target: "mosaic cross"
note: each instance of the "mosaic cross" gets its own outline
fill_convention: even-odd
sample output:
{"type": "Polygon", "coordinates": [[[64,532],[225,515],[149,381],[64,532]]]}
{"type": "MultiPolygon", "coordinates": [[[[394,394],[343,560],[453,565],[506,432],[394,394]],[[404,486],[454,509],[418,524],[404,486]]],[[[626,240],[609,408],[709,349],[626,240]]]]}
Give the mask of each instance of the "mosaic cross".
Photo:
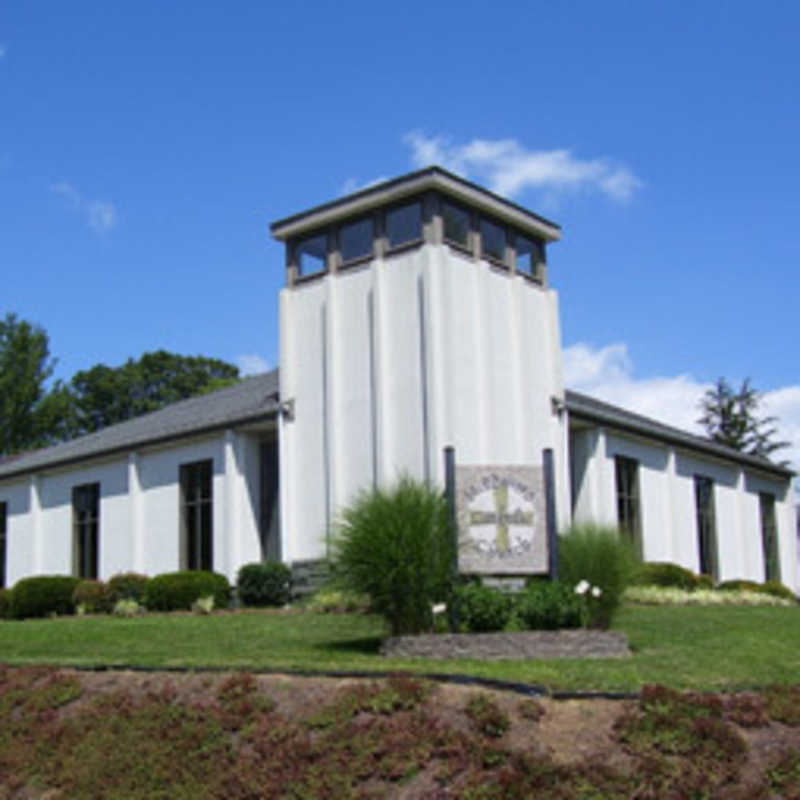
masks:
{"type": "Polygon", "coordinates": [[[534,522],[534,516],[532,512],[525,512],[518,508],[509,514],[508,507],[508,485],[499,485],[493,491],[495,511],[470,511],[470,525],[496,525],[497,529],[496,536],[497,549],[499,553],[507,553],[510,549],[511,544],[510,537],[510,524],[532,526],[534,522]]]}

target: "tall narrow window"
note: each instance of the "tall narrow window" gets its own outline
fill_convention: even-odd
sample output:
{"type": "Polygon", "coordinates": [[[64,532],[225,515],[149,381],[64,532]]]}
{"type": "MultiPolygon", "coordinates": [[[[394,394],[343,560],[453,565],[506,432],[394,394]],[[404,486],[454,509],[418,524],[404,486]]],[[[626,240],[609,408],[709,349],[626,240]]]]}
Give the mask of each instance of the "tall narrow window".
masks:
{"type": "Polygon", "coordinates": [[[759,497],[760,505],[760,514],[763,552],[765,569],[765,581],[773,580],[780,581],[780,574],[775,507],[775,496],[769,493],[760,493],[759,497]]]}
{"type": "Polygon", "coordinates": [[[196,570],[213,570],[213,507],[212,486],[213,460],[205,460],[180,466],[181,504],[181,560],[183,569],[196,570]]]}
{"type": "Polygon", "coordinates": [[[715,521],[714,488],[713,479],[695,474],[694,480],[697,531],[698,541],[699,573],[717,578],[716,528],[715,521]]]}
{"type": "Polygon", "coordinates": [[[504,228],[490,220],[483,218],[480,221],[481,244],[482,252],[484,258],[505,264],[506,233],[504,228]]]}
{"type": "Polygon", "coordinates": [[[100,483],[94,483],[74,487],[72,491],[73,521],[73,573],[82,579],[97,579],[98,575],[99,535],[100,513],[100,483]]]}
{"type": "Polygon", "coordinates": [[[442,201],[441,206],[441,212],[443,227],[443,234],[445,241],[459,246],[465,248],[469,248],[470,214],[466,209],[446,201],[442,201]]]}
{"type": "Polygon", "coordinates": [[[0,502],[0,588],[5,588],[6,584],[6,563],[7,541],[7,504],[4,502],[0,502]]]}
{"type": "Polygon", "coordinates": [[[622,456],[615,456],[616,491],[617,499],[617,512],[619,528],[628,536],[633,544],[638,548],[640,547],[640,507],[638,477],[638,462],[634,459],[622,456]]]}
{"type": "Polygon", "coordinates": [[[294,259],[300,276],[304,276],[324,272],[327,264],[327,234],[323,233],[305,238],[296,243],[294,251],[294,259]]]}

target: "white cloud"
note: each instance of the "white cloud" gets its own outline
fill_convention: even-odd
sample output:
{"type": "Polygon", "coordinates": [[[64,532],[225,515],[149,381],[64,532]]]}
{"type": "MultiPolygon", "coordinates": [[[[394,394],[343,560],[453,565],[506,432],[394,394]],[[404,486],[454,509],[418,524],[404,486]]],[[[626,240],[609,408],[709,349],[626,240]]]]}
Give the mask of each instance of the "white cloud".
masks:
{"type": "Polygon", "coordinates": [[[419,131],[411,131],[404,136],[404,141],[411,149],[411,160],[414,165],[421,168],[435,163],[466,177],[474,177],[499,194],[512,197],[528,189],[545,190],[553,196],[571,191],[588,190],[598,191],[615,200],[626,201],[642,186],[641,180],[628,168],[603,157],[587,160],[578,159],[568,149],[546,150],[530,150],[514,139],[483,140],[475,139],[463,145],[455,145],[448,138],[441,136],[430,137],[419,131]]]}
{"type": "Polygon", "coordinates": [[[244,354],[236,357],[236,362],[239,367],[240,371],[243,376],[253,375],[263,373],[270,370],[270,365],[263,357],[257,354],[244,354]]]}
{"type": "MultiPolygon", "coordinates": [[[[568,387],[671,425],[702,435],[703,431],[696,421],[700,414],[698,405],[703,394],[711,386],[695,379],[687,374],[649,378],[638,378],[626,344],[617,343],[598,348],[580,342],[564,349],[565,381],[568,387]]],[[[790,442],[790,447],[776,452],[773,456],[779,460],[790,460],[793,469],[800,469],[800,384],[764,393],[759,411],[761,416],[777,416],[777,438],[790,442]]]]}
{"type": "Polygon", "coordinates": [[[117,226],[117,211],[113,203],[105,201],[89,200],[83,197],[73,185],[67,182],[60,182],[50,186],[52,192],[62,197],[70,209],[79,213],[85,217],[89,227],[98,234],[104,234],[117,226]]]}

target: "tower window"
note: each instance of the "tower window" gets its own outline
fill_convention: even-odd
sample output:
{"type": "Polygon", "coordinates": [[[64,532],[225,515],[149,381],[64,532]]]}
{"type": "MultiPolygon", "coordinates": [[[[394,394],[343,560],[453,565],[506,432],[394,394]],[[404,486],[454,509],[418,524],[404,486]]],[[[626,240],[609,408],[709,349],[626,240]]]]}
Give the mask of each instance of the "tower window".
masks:
{"type": "Polygon", "coordinates": [[[442,201],[441,208],[441,213],[443,225],[443,236],[446,241],[464,248],[469,248],[470,214],[466,209],[446,201],[442,201]]]}
{"type": "Polygon", "coordinates": [[[485,218],[480,220],[480,228],[482,247],[482,253],[484,257],[494,261],[505,263],[506,233],[503,227],[485,218]]]}
{"type": "Polygon", "coordinates": [[[327,255],[327,235],[323,233],[308,237],[297,242],[295,246],[294,257],[300,276],[306,276],[325,271],[327,265],[326,261],[327,255]]]}
{"type": "Polygon", "coordinates": [[[73,521],[73,563],[74,572],[79,578],[96,580],[98,576],[98,563],[100,510],[99,502],[100,492],[100,483],[94,483],[74,487],[72,491],[73,521]]]}
{"type": "Polygon", "coordinates": [[[421,240],[423,235],[422,224],[422,204],[418,202],[408,204],[387,210],[385,219],[386,235],[390,249],[421,240]]]}
{"type": "Polygon", "coordinates": [[[535,279],[539,279],[539,266],[544,260],[544,256],[543,249],[540,243],[536,240],[517,234],[515,238],[515,262],[517,272],[525,274],[535,279]]]}
{"type": "Polygon", "coordinates": [[[339,244],[343,264],[371,256],[373,252],[374,228],[374,221],[370,216],[342,226],[339,232],[339,244]]]}

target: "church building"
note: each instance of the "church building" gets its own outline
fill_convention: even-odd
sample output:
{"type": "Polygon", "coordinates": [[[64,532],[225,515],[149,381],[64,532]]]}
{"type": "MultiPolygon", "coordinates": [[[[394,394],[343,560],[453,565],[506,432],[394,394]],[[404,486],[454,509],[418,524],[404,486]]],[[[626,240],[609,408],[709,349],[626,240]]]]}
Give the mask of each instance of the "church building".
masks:
{"type": "MultiPolygon", "coordinates": [[[[152,575],[182,569],[214,569],[234,580],[241,564],[275,558],[300,568],[321,561],[328,553],[331,524],[361,490],[390,484],[403,474],[443,487],[445,480],[444,448],[453,447],[457,465],[490,467],[497,476],[541,470],[545,452],[552,467],[548,487],[548,512],[560,533],[574,521],[617,525],[648,561],[670,561],[716,579],[779,580],[794,589],[797,582],[796,522],[790,470],[564,388],[558,302],[547,264],[547,249],[561,237],[559,225],[436,166],[371,187],[273,223],[272,235],[285,245],[286,286],[280,293],[280,368],[75,440],[0,462],[0,586],[37,574],[66,574],[105,579],[124,570],[152,575]]],[[[495,493],[492,506],[472,519],[507,529],[526,526],[535,512],[513,511],[509,495],[495,493]]],[[[530,523],[535,536],[545,536],[543,526],[530,523]]]]}

